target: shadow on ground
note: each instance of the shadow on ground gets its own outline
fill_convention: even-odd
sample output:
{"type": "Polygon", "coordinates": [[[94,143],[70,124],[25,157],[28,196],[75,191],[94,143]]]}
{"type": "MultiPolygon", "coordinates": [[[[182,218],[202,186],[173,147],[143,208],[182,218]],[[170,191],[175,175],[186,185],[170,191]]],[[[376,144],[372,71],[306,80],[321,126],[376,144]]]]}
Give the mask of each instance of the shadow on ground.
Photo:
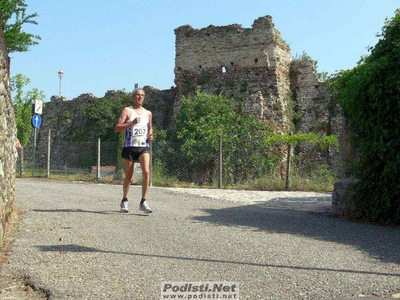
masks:
{"type": "Polygon", "coordinates": [[[32,209],[31,211],[35,212],[46,213],[50,213],[54,212],[56,213],[60,212],[69,213],[90,213],[97,214],[114,215],[127,215],[125,216],[133,215],[147,217],[149,216],[149,214],[143,213],[122,213],[119,211],[98,211],[79,209],[32,209]]]}
{"type": "Polygon", "coordinates": [[[380,272],[337,269],[292,266],[288,265],[270,264],[246,262],[230,260],[212,259],[192,257],[165,255],[146,253],[124,252],[103,250],[96,248],[83,246],[75,244],[70,244],[66,245],[56,245],[36,246],[41,252],[57,252],[64,253],[62,252],[83,253],[103,253],[110,254],[127,255],[163,259],[170,259],[188,261],[192,261],[208,263],[230,264],[262,267],[277,268],[299,270],[308,270],[325,271],[338,273],[367,274],[389,276],[400,277],[400,274],[384,273],[380,272]]]}
{"type": "Polygon", "coordinates": [[[269,208],[288,210],[303,211],[326,212],[330,212],[332,208],[332,198],[330,194],[329,195],[316,197],[283,197],[275,198],[265,201],[257,202],[257,205],[262,207],[269,208]]]}
{"type": "MultiPolygon", "coordinates": [[[[338,219],[332,217],[327,214],[306,212],[273,208],[265,206],[261,209],[255,205],[250,205],[246,206],[242,206],[218,209],[201,209],[207,215],[195,216],[191,220],[226,226],[233,226],[251,228],[255,230],[304,236],[317,239],[354,246],[360,250],[367,253],[375,258],[386,262],[400,264],[400,228],[384,227],[338,219]]],[[[298,197],[296,201],[301,201],[298,197]]]]}

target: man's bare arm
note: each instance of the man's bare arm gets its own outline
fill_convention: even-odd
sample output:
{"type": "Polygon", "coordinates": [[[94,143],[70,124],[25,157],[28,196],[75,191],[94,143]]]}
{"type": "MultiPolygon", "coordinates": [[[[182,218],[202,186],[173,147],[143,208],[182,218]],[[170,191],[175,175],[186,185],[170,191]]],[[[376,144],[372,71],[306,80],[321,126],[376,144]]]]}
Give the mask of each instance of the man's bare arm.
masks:
{"type": "Polygon", "coordinates": [[[114,130],[116,133],[121,132],[133,125],[130,123],[125,123],[130,117],[130,111],[128,107],[125,107],[122,111],[115,126],[114,130]]]}

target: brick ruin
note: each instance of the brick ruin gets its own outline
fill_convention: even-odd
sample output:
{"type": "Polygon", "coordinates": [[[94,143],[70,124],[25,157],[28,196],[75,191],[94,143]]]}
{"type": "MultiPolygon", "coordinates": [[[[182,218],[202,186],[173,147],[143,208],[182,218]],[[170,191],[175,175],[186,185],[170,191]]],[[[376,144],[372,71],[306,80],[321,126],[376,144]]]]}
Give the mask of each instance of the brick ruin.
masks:
{"type": "Polygon", "coordinates": [[[288,126],[287,111],[287,97],[290,91],[290,70],[291,54],[289,46],[284,42],[279,33],[275,28],[270,15],[256,19],[250,30],[237,24],[219,27],[211,26],[201,29],[193,29],[189,24],[175,29],[176,43],[175,81],[178,90],[175,110],[179,111],[179,98],[183,95],[193,94],[200,90],[205,93],[216,94],[222,93],[226,97],[232,98],[239,95],[244,96],[246,112],[254,114],[257,118],[272,123],[277,131],[286,131],[288,126]]]}
{"type": "MultiPolygon", "coordinates": [[[[251,28],[245,28],[237,24],[217,27],[212,25],[201,29],[193,29],[189,24],[175,29],[176,41],[175,81],[177,88],[177,96],[174,109],[176,117],[179,110],[179,99],[183,96],[192,95],[199,91],[211,94],[222,94],[229,98],[242,97],[244,101],[246,113],[253,114],[259,119],[272,125],[276,132],[307,133],[317,133],[323,136],[332,134],[341,137],[341,116],[338,106],[332,105],[325,82],[319,80],[316,73],[315,62],[311,60],[293,60],[290,48],[284,41],[273,23],[271,16],[264,16],[255,20],[251,28]],[[295,110],[296,119],[291,112],[291,106],[295,110]]],[[[316,156],[313,147],[297,147],[297,153],[305,164],[315,161],[319,163],[329,163],[333,160],[338,160],[338,156],[332,152],[316,156]]]]}

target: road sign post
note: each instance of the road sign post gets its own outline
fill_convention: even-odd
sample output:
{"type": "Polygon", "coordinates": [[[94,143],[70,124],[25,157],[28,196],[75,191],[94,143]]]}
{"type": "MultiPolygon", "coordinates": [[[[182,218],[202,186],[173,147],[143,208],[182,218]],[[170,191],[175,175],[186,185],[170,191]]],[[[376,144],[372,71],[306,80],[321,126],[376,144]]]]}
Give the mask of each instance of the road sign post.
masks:
{"type": "Polygon", "coordinates": [[[32,103],[32,112],[33,114],[37,114],[41,115],[43,110],[43,101],[41,100],[33,100],[32,103]]]}
{"type": "Polygon", "coordinates": [[[34,128],[38,128],[40,127],[42,122],[42,118],[41,118],[40,114],[35,114],[32,116],[31,123],[34,128]]]}
{"type": "MultiPolygon", "coordinates": [[[[32,175],[32,177],[34,177],[35,169],[35,159],[36,147],[36,143],[37,129],[41,126],[42,120],[40,114],[34,114],[32,117],[31,123],[34,128],[34,141],[33,156],[32,175]]],[[[41,111],[40,112],[41,114],[41,111]]]]}

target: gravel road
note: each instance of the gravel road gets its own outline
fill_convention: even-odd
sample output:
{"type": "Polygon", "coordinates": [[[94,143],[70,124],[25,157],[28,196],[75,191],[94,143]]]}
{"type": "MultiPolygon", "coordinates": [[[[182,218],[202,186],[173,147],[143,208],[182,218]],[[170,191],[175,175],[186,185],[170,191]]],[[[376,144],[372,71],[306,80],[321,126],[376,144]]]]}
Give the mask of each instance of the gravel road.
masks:
{"type": "Polygon", "coordinates": [[[181,189],[151,187],[149,193],[149,203],[154,212],[148,216],[137,210],[141,187],[131,186],[130,213],[124,214],[118,213],[122,189],[120,185],[112,185],[54,182],[43,180],[17,179],[16,200],[23,213],[22,222],[14,240],[9,264],[4,265],[3,272],[17,276],[29,278],[35,287],[46,290],[52,299],[162,299],[161,282],[233,282],[239,284],[241,299],[394,299],[400,296],[400,229],[383,227],[337,219],[330,215],[330,195],[325,193],[287,192],[254,192],[223,190],[181,189]]]}

